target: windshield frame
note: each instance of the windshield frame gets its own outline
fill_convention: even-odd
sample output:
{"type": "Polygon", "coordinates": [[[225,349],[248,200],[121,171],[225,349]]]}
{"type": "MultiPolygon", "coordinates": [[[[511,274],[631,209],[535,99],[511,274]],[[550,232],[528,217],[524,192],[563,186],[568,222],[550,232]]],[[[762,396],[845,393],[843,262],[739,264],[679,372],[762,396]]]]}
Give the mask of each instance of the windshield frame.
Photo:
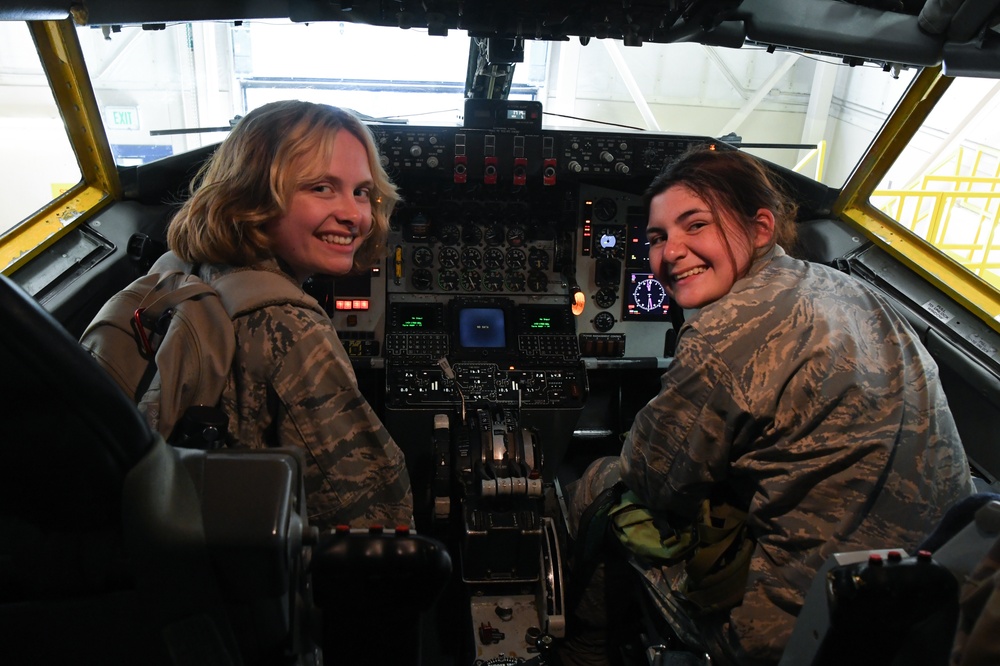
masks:
{"type": "Polygon", "coordinates": [[[942,98],[954,79],[943,74],[940,66],[922,70],[888,118],[834,202],[832,213],[851,222],[873,242],[900,260],[912,270],[972,312],[995,330],[1000,332],[1000,292],[941,251],[874,206],[869,200],[906,146],[915,136],[938,101],[942,98]]]}
{"type": "Polygon", "coordinates": [[[101,119],[96,99],[80,47],[74,22],[70,19],[56,21],[27,21],[28,25],[55,100],[64,121],[69,139],[80,166],[82,177],[81,181],[57,197],[0,238],[0,272],[10,275],[122,195],[120,179],[101,119]]]}

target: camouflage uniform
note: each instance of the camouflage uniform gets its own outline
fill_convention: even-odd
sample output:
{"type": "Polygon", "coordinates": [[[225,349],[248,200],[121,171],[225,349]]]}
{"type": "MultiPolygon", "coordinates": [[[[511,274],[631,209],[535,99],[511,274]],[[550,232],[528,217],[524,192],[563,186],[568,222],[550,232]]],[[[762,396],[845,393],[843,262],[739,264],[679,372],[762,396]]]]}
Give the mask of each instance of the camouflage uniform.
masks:
{"type": "MultiPolygon", "coordinates": [[[[323,529],[346,523],[354,527],[412,525],[413,509],[409,478],[402,453],[359,390],[351,362],[329,317],[312,310],[288,304],[266,307],[235,319],[236,355],[220,404],[230,419],[231,446],[257,448],[272,446],[302,447],[306,457],[305,484],[310,523],[323,529]]],[[[281,272],[273,259],[253,268],[281,272]]],[[[214,265],[203,270],[226,272],[233,269],[214,265]]]]}
{"type": "MultiPolygon", "coordinates": [[[[589,474],[622,478],[648,507],[691,523],[702,500],[710,495],[750,509],[748,523],[756,543],[743,603],[715,626],[700,627],[732,648],[739,663],[773,663],[779,659],[815,572],[832,553],[879,547],[914,548],[952,503],[974,492],[968,464],[933,361],[910,327],[882,298],[856,280],[832,268],[792,259],[778,247],[753,265],[749,275],[735,283],[730,293],[696,313],[680,330],[676,356],[662,378],[660,393],[638,413],[620,455],[620,471],[602,462],[589,474]]],[[[602,481],[585,476],[571,501],[585,503],[602,481]]],[[[653,583],[663,586],[669,571],[650,574],[653,583]]]]}

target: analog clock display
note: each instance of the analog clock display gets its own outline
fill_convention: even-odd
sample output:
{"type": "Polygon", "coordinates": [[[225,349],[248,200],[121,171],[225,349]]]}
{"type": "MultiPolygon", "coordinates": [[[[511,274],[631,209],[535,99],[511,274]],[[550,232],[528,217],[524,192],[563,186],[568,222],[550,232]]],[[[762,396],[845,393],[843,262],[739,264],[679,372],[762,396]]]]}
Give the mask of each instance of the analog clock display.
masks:
{"type": "Polygon", "coordinates": [[[626,275],[628,279],[622,309],[622,319],[626,321],[669,321],[669,314],[670,300],[663,286],[651,272],[631,272],[626,275]]]}
{"type": "Polygon", "coordinates": [[[633,297],[636,307],[647,312],[651,312],[661,308],[666,295],[663,287],[660,282],[653,278],[646,278],[639,281],[636,285],[633,291],[633,297]]]}

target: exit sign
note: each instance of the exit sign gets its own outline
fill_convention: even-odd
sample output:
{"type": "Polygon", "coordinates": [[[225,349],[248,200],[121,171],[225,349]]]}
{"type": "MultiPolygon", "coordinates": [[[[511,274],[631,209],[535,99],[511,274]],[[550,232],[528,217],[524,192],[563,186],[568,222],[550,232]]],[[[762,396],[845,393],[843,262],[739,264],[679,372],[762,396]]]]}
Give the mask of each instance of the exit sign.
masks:
{"type": "Polygon", "coordinates": [[[139,130],[139,117],[137,107],[114,106],[110,106],[105,108],[105,122],[108,129],[125,130],[139,130]]]}

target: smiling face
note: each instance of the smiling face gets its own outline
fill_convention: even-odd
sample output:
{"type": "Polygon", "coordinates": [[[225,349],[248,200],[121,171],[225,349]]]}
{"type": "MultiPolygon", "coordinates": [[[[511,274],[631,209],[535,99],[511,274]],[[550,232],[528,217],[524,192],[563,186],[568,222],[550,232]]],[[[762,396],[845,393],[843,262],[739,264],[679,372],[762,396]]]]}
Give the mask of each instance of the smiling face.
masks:
{"type": "Polygon", "coordinates": [[[372,226],[372,208],[370,198],[373,180],[365,147],[351,132],[340,130],[333,139],[329,160],[318,172],[297,184],[284,215],[264,225],[263,230],[270,240],[273,253],[287,264],[301,283],[314,274],[345,275],[352,269],[355,253],[372,226]]]}
{"type": "Polygon", "coordinates": [[[705,201],[684,185],[673,185],[650,200],[647,234],[650,245],[649,254],[651,269],[677,304],[684,308],[701,308],[728,294],[736,281],[748,272],[755,251],[769,246],[774,232],[774,216],[766,209],[759,209],[751,227],[751,238],[747,239],[737,223],[720,210],[714,214],[705,201]]]}

